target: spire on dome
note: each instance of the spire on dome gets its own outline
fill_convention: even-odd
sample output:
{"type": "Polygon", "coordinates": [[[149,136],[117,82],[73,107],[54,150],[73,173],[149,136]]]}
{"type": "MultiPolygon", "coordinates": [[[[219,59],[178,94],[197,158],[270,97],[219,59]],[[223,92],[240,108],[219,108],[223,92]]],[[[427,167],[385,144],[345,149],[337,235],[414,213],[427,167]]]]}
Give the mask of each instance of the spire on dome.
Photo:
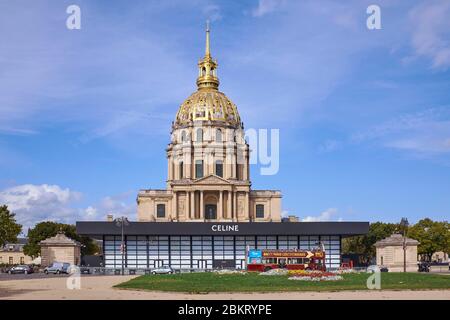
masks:
{"type": "Polygon", "coordinates": [[[209,21],[207,21],[206,28],[206,38],[205,53],[205,57],[199,61],[198,65],[199,69],[199,75],[197,79],[197,85],[199,90],[206,88],[213,89],[217,90],[219,85],[219,79],[218,81],[216,70],[218,65],[216,60],[211,57],[210,48],[210,28],[209,21]]]}

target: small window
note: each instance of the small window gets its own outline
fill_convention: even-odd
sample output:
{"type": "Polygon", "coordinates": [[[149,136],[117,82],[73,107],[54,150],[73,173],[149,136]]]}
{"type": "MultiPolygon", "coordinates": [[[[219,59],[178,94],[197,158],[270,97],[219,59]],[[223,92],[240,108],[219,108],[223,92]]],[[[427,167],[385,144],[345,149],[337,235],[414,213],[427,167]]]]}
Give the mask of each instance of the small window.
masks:
{"type": "Polygon", "coordinates": [[[219,129],[217,129],[216,132],[216,142],[222,142],[222,131],[219,129]]]}
{"type": "Polygon", "coordinates": [[[196,178],[200,178],[203,177],[203,160],[196,160],[195,167],[195,174],[196,178]]]}
{"type": "Polygon", "coordinates": [[[196,134],[196,141],[198,142],[202,142],[203,140],[203,130],[201,129],[197,129],[196,134]]]}
{"type": "Polygon", "coordinates": [[[182,160],[179,165],[179,178],[182,179],[184,178],[184,164],[182,160]]]}
{"type": "Polygon", "coordinates": [[[264,205],[262,204],[257,204],[256,207],[256,218],[264,218],[264,205]]]}
{"type": "Polygon", "coordinates": [[[12,265],[13,263],[13,257],[9,257],[9,264],[12,265]]]}
{"type": "Polygon", "coordinates": [[[24,261],[24,257],[20,257],[20,264],[24,264],[25,262],[24,261]]]}
{"type": "Polygon", "coordinates": [[[181,141],[184,142],[188,141],[187,140],[187,135],[186,131],[182,131],[181,137],[181,141]]]}
{"type": "Polygon", "coordinates": [[[165,218],[165,204],[157,204],[157,218],[165,218]]]}
{"type": "Polygon", "coordinates": [[[221,160],[217,160],[219,161],[216,161],[215,170],[215,174],[220,177],[223,177],[223,164],[221,160]]]}

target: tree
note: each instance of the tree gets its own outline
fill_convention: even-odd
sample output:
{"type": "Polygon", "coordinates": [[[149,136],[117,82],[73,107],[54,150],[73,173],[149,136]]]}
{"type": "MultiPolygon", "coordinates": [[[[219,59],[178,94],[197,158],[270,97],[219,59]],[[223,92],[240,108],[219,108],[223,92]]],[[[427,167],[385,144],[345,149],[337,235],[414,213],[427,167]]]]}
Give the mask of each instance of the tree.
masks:
{"type": "Polygon", "coordinates": [[[4,206],[0,206],[0,247],[4,246],[7,242],[12,243],[17,242],[17,237],[20,233],[22,229],[22,225],[16,223],[15,214],[9,211],[7,205],[2,205],[4,206]]]}
{"type": "Polygon", "coordinates": [[[54,236],[61,230],[68,237],[81,243],[82,244],[81,251],[81,255],[87,255],[97,253],[99,249],[93,240],[88,237],[80,236],[76,233],[76,229],[74,225],[64,224],[49,221],[37,223],[34,228],[28,230],[28,243],[24,247],[24,253],[34,258],[40,255],[41,251],[40,242],[41,241],[54,236]]]}
{"type": "Polygon", "coordinates": [[[374,246],[376,242],[385,238],[391,235],[395,232],[399,230],[399,225],[391,223],[376,222],[370,224],[368,233],[366,235],[347,238],[343,238],[342,249],[342,254],[360,254],[363,256],[366,263],[369,263],[372,258],[376,256],[376,250],[374,246]]]}
{"type": "Polygon", "coordinates": [[[435,252],[442,251],[446,253],[450,252],[450,226],[447,221],[441,222],[434,221],[428,218],[426,218],[421,220],[411,227],[408,232],[408,237],[415,239],[421,243],[418,246],[418,254],[425,256],[425,260],[431,261],[432,256],[435,252]]]}

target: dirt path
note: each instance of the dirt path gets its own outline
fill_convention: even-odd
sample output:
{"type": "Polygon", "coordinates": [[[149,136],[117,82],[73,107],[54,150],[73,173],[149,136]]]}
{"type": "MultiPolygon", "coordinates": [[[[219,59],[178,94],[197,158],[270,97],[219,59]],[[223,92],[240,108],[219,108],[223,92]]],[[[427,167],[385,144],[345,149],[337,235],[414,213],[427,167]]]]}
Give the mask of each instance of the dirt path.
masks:
{"type": "Polygon", "coordinates": [[[0,299],[25,299],[30,300],[41,299],[45,300],[62,299],[85,300],[115,299],[119,300],[138,299],[152,300],[159,299],[194,300],[209,299],[230,300],[251,299],[249,300],[281,299],[285,300],[296,299],[306,300],[315,299],[349,299],[354,300],[377,299],[418,299],[422,300],[431,299],[450,300],[450,290],[416,291],[352,291],[330,292],[290,292],[281,294],[277,293],[220,293],[198,294],[156,292],[135,291],[112,289],[113,285],[132,279],[134,276],[86,276],[81,278],[81,290],[68,290],[66,287],[67,278],[30,279],[28,280],[6,280],[0,282],[0,299]]]}

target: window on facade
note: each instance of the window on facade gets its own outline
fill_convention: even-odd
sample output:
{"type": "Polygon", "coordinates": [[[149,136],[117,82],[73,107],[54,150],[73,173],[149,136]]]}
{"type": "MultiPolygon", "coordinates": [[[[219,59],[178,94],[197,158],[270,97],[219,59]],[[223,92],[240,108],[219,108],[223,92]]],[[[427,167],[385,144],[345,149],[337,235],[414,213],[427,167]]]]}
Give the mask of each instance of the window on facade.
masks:
{"type": "Polygon", "coordinates": [[[20,257],[20,264],[24,264],[24,257],[20,257]]]}
{"type": "Polygon", "coordinates": [[[203,130],[201,129],[197,129],[196,134],[196,141],[198,142],[202,142],[203,140],[203,130]]]}
{"type": "Polygon", "coordinates": [[[9,264],[12,265],[13,263],[13,257],[9,257],[9,264]]]}
{"type": "Polygon", "coordinates": [[[262,204],[257,204],[256,207],[256,218],[264,218],[264,205],[262,204]]]}
{"type": "Polygon", "coordinates": [[[187,135],[186,131],[182,131],[181,137],[181,141],[184,142],[188,141],[187,140],[187,135]]]}
{"type": "Polygon", "coordinates": [[[221,160],[217,160],[219,161],[216,161],[215,168],[215,174],[220,177],[223,177],[223,164],[221,160]]]}
{"type": "Polygon", "coordinates": [[[184,163],[181,161],[179,165],[179,175],[180,177],[178,178],[182,179],[184,176],[184,163]]]}
{"type": "Polygon", "coordinates": [[[222,131],[219,129],[217,129],[216,132],[216,142],[222,142],[222,131]]]}
{"type": "Polygon", "coordinates": [[[165,204],[157,204],[157,218],[164,218],[165,216],[165,204]]]}
{"type": "Polygon", "coordinates": [[[203,160],[196,160],[195,167],[195,176],[196,178],[200,178],[203,177],[203,160]]]}

